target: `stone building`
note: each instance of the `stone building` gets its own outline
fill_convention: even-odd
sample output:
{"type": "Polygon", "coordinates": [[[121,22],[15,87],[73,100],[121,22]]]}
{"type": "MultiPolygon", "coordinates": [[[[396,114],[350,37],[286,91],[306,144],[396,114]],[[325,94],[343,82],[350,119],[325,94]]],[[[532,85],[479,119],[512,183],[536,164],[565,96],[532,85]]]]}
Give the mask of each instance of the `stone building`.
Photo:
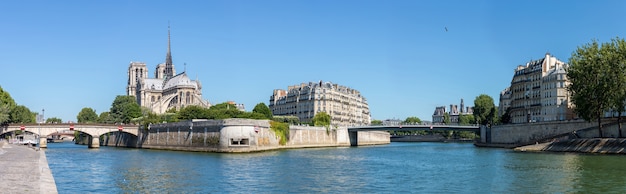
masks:
{"type": "Polygon", "coordinates": [[[568,65],[547,53],[543,59],[530,61],[525,65],[521,65],[516,68],[509,89],[508,95],[505,88],[505,94],[500,96],[500,104],[506,104],[510,100],[510,109],[511,123],[520,123],[563,120],[572,119],[573,115],[572,110],[572,106],[566,86],[570,83],[567,79],[565,70],[568,65]]]}
{"type": "Polygon", "coordinates": [[[446,112],[446,107],[444,106],[440,106],[436,107],[434,114],[433,112],[432,121],[434,123],[445,123],[445,114],[447,113],[450,119],[450,124],[458,124],[459,122],[459,116],[462,115],[473,114],[473,107],[466,107],[462,98],[459,106],[452,104],[448,105],[450,106],[449,112],[446,112]]]}
{"type": "Polygon", "coordinates": [[[303,83],[299,85],[289,86],[287,90],[277,89],[273,91],[273,95],[270,98],[269,107],[274,115],[287,116],[297,116],[301,122],[311,122],[314,115],[320,112],[327,112],[331,117],[331,125],[344,126],[362,126],[370,124],[371,118],[368,104],[365,97],[363,97],[359,91],[343,86],[329,82],[321,82],[315,82],[303,83]]]}
{"type": "Polygon", "coordinates": [[[437,106],[432,117],[432,122],[435,123],[444,123],[444,116],[446,112],[446,110],[445,106],[437,106]]]}
{"type": "Polygon", "coordinates": [[[433,114],[433,123],[445,123],[445,114],[447,113],[450,118],[450,124],[458,124],[459,122],[459,116],[462,115],[474,114],[474,107],[466,107],[464,103],[462,97],[460,107],[455,104],[450,104],[450,108],[449,112],[446,112],[446,108],[445,106],[441,106],[435,107],[435,111],[433,114]]]}
{"type": "Polygon", "coordinates": [[[509,86],[502,91],[500,93],[499,103],[498,110],[498,116],[501,117],[505,114],[507,109],[511,106],[511,91],[509,86]]]}
{"type": "Polygon", "coordinates": [[[128,68],[128,72],[127,95],[135,96],[138,104],[151,110],[155,113],[160,114],[164,113],[170,109],[174,109],[178,110],[183,107],[189,105],[197,105],[203,107],[211,107],[210,103],[202,98],[202,87],[200,81],[190,79],[185,72],[177,74],[172,61],[170,41],[170,32],[168,26],[168,45],[165,63],[158,64],[155,70],[155,78],[148,78],[148,69],[145,63],[141,62],[131,62],[128,68]]]}

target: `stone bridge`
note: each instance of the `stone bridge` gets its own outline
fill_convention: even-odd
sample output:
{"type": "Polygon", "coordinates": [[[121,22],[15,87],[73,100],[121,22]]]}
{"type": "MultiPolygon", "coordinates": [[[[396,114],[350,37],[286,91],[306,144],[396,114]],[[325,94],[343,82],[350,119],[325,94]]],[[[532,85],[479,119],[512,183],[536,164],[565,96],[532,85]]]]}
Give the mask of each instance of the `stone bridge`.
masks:
{"type": "Polygon", "coordinates": [[[122,125],[100,124],[74,124],[67,123],[63,124],[13,124],[2,126],[0,126],[0,135],[10,132],[15,131],[26,131],[38,135],[40,139],[39,144],[41,148],[47,148],[47,136],[59,132],[69,130],[78,131],[91,136],[88,146],[90,148],[97,148],[100,146],[100,142],[99,137],[105,134],[115,132],[122,132],[138,136],[139,130],[138,132],[139,125],[122,125]]]}
{"type": "Polygon", "coordinates": [[[479,126],[475,125],[427,125],[420,124],[416,125],[380,125],[362,126],[348,127],[348,132],[365,131],[388,131],[392,130],[399,131],[408,131],[423,130],[446,131],[450,130],[451,131],[470,131],[476,133],[480,132],[479,126]]]}

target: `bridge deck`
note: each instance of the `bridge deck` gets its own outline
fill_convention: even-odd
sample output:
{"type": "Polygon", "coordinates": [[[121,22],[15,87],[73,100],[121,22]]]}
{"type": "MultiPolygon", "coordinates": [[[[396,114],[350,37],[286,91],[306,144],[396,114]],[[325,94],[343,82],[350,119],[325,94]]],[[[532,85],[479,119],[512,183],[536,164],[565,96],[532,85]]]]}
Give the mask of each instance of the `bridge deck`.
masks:
{"type": "Polygon", "coordinates": [[[366,126],[348,127],[348,132],[363,131],[388,131],[392,130],[399,131],[412,131],[422,130],[445,131],[466,131],[479,132],[480,130],[479,126],[473,125],[463,126],[465,125],[380,125],[376,126],[366,126]]]}

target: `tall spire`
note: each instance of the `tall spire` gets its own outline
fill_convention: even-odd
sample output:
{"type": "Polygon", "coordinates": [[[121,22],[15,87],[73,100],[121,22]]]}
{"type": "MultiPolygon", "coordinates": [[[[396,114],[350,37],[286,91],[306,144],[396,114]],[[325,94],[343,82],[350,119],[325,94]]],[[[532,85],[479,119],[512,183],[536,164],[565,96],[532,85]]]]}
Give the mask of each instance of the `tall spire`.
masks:
{"type": "Polygon", "coordinates": [[[173,73],[173,64],[171,55],[171,51],[170,34],[170,29],[169,20],[168,23],[168,45],[166,59],[165,65],[166,63],[165,72],[165,78],[166,80],[169,79],[174,76],[173,73]]]}

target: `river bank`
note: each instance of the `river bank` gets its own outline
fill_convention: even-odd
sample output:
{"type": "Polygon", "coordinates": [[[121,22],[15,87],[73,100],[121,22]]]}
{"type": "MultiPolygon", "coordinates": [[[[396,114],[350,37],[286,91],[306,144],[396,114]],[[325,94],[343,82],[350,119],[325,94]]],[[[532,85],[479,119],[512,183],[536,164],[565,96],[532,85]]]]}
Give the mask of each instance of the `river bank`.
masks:
{"type": "Polygon", "coordinates": [[[626,154],[626,138],[589,138],[587,139],[575,139],[560,141],[550,142],[537,144],[518,147],[513,149],[516,151],[525,152],[539,152],[543,151],[554,152],[565,152],[588,153],[613,154],[626,154]]]}
{"type": "Polygon", "coordinates": [[[0,184],[0,190],[3,193],[58,193],[54,179],[48,165],[47,159],[44,150],[36,151],[31,147],[20,145],[15,145],[9,144],[5,141],[0,141],[0,167],[0,184]]]}

